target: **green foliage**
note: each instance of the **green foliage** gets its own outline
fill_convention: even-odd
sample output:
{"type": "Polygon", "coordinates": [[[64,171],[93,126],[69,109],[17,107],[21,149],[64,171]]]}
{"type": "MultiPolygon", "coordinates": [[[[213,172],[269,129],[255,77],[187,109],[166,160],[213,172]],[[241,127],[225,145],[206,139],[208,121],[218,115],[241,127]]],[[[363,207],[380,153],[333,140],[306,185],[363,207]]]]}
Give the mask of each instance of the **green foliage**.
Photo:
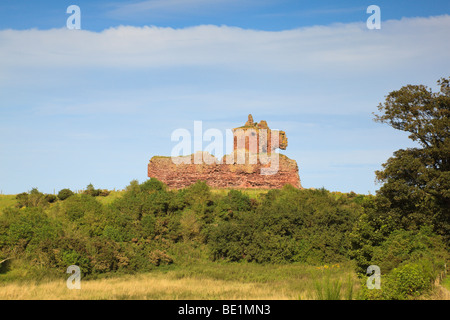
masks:
{"type": "Polygon", "coordinates": [[[56,196],[52,194],[46,194],[45,196],[45,200],[49,203],[53,203],[57,201],[57,196],[56,196]]]}
{"type": "Polygon", "coordinates": [[[33,188],[30,192],[26,193],[21,193],[16,196],[16,201],[17,199],[16,205],[18,208],[27,207],[45,207],[50,203],[52,203],[56,201],[56,197],[53,195],[41,193],[37,188],[33,188]]]}
{"type": "MultiPolygon", "coordinates": [[[[404,299],[408,296],[418,296],[423,293],[423,291],[429,290],[434,279],[430,277],[428,272],[419,264],[405,264],[398,268],[394,269],[390,276],[388,281],[391,281],[392,283],[392,291],[390,294],[392,299],[404,299]]],[[[388,283],[389,288],[389,282],[388,283]]]]}
{"type": "Polygon", "coordinates": [[[72,196],[65,200],[62,207],[69,220],[74,221],[78,220],[82,218],[86,215],[92,214],[94,215],[98,214],[102,209],[102,205],[94,198],[84,194],[76,195],[72,196]]]}
{"type": "Polygon", "coordinates": [[[19,194],[16,197],[17,203],[16,201],[16,205],[19,209],[20,208],[28,206],[28,197],[29,197],[28,193],[24,192],[19,194]]]}
{"type": "Polygon", "coordinates": [[[394,269],[384,277],[381,277],[381,288],[370,290],[366,288],[363,289],[363,297],[366,299],[389,300],[404,300],[415,299],[432,289],[436,275],[430,263],[425,260],[420,260],[413,263],[405,263],[394,269]]]}
{"type": "Polygon", "coordinates": [[[409,85],[391,93],[386,97],[386,101],[378,107],[381,114],[375,116],[375,120],[389,125],[398,130],[410,133],[409,138],[419,143],[419,148],[400,149],[383,165],[384,170],[376,172],[377,179],[384,183],[377,193],[377,210],[382,216],[383,220],[392,219],[395,227],[410,230],[416,230],[426,224],[431,225],[436,233],[445,237],[445,241],[449,244],[450,238],[450,116],[450,78],[443,78],[438,81],[441,91],[434,93],[424,85],[409,85]]]}
{"type": "Polygon", "coordinates": [[[71,196],[75,194],[70,190],[71,189],[66,188],[64,189],[63,189],[58,192],[58,196],[59,200],[63,201],[70,197],[71,196]]]}
{"type": "Polygon", "coordinates": [[[212,207],[213,203],[212,198],[212,194],[208,185],[203,181],[197,181],[197,182],[188,187],[181,191],[182,196],[186,205],[193,209],[197,213],[202,216],[208,213],[212,212],[212,207]]]}
{"type": "Polygon", "coordinates": [[[0,255],[11,258],[22,257],[32,260],[33,264],[50,267],[54,266],[52,255],[52,250],[57,248],[57,242],[62,232],[61,227],[58,222],[48,217],[46,213],[40,207],[26,207],[20,210],[16,209],[5,210],[0,217],[0,242],[1,246],[0,255]]]}
{"type": "Polygon", "coordinates": [[[181,243],[193,248],[204,245],[214,259],[225,259],[231,261],[254,261],[260,263],[283,263],[297,261],[320,263],[324,261],[341,261],[346,259],[347,232],[362,208],[353,201],[354,196],[334,195],[325,190],[299,190],[290,187],[261,194],[261,198],[250,199],[248,195],[234,189],[222,194],[213,194],[205,182],[200,181],[187,188],[177,191],[169,191],[164,184],[154,178],[140,184],[134,180],[120,196],[104,204],[95,197],[96,189],[90,184],[84,194],[74,194],[68,189],[61,190],[57,196],[62,202],[57,202],[51,207],[40,205],[40,199],[46,198],[34,188],[30,193],[18,195],[17,200],[26,204],[23,209],[6,209],[0,220],[0,252],[2,256],[14,256],[32,264],[63,271],[70,264],[79,265],[85,275],[94,275],[111,272],[132,272],[149,270],[156,266],[170,264],[174,259],[169,252],[179,255],[184,253],[172,249],[179,247],[181,243]]]}
{"type": "Polygon", "coordinates": [[[236,201],[234,209],[224,206],[228,211],[222,212],[223,220],[209,234],[209,241],[214,259],[227,259],[233,261],[245,260],[250,261],[278,263],[302,261],[312,263],[335,262],[345,260],[349,245],[349,241],[347,237],[361,208],[346,198],[337,199],[326,190],[299,190],[292,187],[286,187],[281,190],[272,190],[267,193],[255,212],[252,211],[249,201],[236,193],[227,196],[227,198],[236,197],[243,201],[236,201]]]}
{"type": "MultiPolygon", "coordinates": [[[[154,178],[150,178],[139,186],[138,191],[144,192],[161,191],[165,190],[166,188],[166,186],[160,181],[154,178]]],[[[134,182],[133,180],[130,185],[131,186],[134,182]]]]}
{"type": "Polygon", "coordinates": [[[362,275],[370,264],[378,265],[385,276],[383,290],[369,290],[366,297],[385,299],[408,299],[418,296],[430,288],[430,284],[437,276],[438,272],[443,271],[448,257],[448,246],[450,242],[450,116],[450,78],[437,81],[441,91],[434,93],[423,85],[409,85],[391,93],[386,97],[386,101],[378,107],[381,114],[375,116],[375,120],[389,125],[398,130],[408,132],[410,139],[419,143],[420,147],[397,150],[383,166],[383,170],[376,172],[377,179],[383,184],[374,199],[363,203],[364,213],[354,225],[350,238],[351,244],[350,257],[356,260],[358,270],[362,275]]]}
{"type": "MultiPolygon", "coordinates": [[[[182,190],[170,190],[158,180],[150,179],[140,184],[135,180],[123,191],[112,196],[110,200],[100,202],[90,186],[84,194],[74,194],[67,188],[58,193],[59,201],[34,189],[16,196],[18,205],[6,208],[0,216],[0,257],[13,258],[18,262],[5,274],[21,273],[18,268],[64,273],[69,265],[79,265],[85,278],[96,277],[102,274],[144,272],[173,263],[187,265],[208,259],[216,261],[280,265],[299,262],[308,265],[334,264],[354,259],[359,271],[362,275],[369,264],[379,265],[382,271],[382,290],[364,290],[364,299],[412,299],[432,288],[431,282],[444,268],[449,256],[442,237],[435,233],[432,226],[419,226],[405,229],[400,214],[396,215],[394,210],[379,211],[384,201],[374,196],[330,192],[324,189],[314,190],[299,190],[290,186],[257,194],[251,198],[245,192],[234,190],[213,193],[205,182],[200,181],[182,190]]],[[[333,275],[333,280],[321,278],[311,285],[318,299],[353,299],[353,283],[347,284],[333,275]]]]}
{"type": "Polygon", "coordinates": [[[186,210],[182,215],[179,222],[180,224],[180,230],[182,237],[184,241],[194,241],[203,242],[201,231],[202,227],[202,223],[197,216],[194,211],[190,210],[186,210]]]}
{"type": "Polygon", "coordinates": [[[243,212],[247,212],[252,210],[252,203],[248,195],[243,194],[241,191],[235,190],[230,190],[226,196],[222,197],[218,200],[214,210],[214,214],[219,218],[225,220],[232,218],[235,213],[243,212]]]}
{"type": "Polygon", "coordinates": [[[92,184],[89,184],[84,192],[84,194],[90,195],[90,196],[94,197],[103,196],[103,197],[108,196],[110,192],[107,190],[97,189],[96,190],[92,184]]]}
{"type": "Polygon", "coordinates": [[[441,237],[432,233],[431,229],[427,227],[423,227],[419,232],[397,230],[390,234],[388,238],[379,246],[374,247],[371,264],[378,265],[384,273],[388,273],[393,269],[397,267],[404,262],[417,261],[425,259],[431,264],[434,270],[443,270],[448,254],[442,241],[441,237]]]}

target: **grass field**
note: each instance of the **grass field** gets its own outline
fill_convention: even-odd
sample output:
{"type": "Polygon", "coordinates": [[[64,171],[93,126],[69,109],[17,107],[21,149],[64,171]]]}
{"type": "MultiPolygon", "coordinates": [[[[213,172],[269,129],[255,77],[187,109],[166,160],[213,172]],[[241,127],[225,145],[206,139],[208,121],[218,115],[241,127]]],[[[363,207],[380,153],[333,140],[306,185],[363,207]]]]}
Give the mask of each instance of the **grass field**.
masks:
{"type": "MultiPolygon", "coordinates": [[[[234,190],[238,190],[247,195],[252,199],[256,199],[257,198],[261,195],[266,193],[270,190],[264,189],[232,189],[234,190]]],[[[218,194],[223,196],[227,194],[231,189],[211,189],[211,192],[214,194],[218,194]]]]}
{"type": "Polygon", "coordinates": [[[0,195],[0,213],[4,208],[15,205],[16,201],[16,195],[0,195]]]}
{"type": "Polygon", "coordinates": [[[338,265],[315,267],[298,264],[280,265],[260,265],[248,263],[230,263],[224,264],[211,262],[192,265],[187,267],[183,266],[160,268],[151,273],[115,276],[108,278],[92,280],[81,280],[81,290],[69,290],[66,285],[66,280],[26,281],[0,283],[0,299],[42,299],[46,300],[63,299],[153,299],[195,299],[221,300],[226,299],[238,300],[261,299],[273,300],[322,299],[357,299],[360,289],[359,282],[351,267],[338,265]]]}

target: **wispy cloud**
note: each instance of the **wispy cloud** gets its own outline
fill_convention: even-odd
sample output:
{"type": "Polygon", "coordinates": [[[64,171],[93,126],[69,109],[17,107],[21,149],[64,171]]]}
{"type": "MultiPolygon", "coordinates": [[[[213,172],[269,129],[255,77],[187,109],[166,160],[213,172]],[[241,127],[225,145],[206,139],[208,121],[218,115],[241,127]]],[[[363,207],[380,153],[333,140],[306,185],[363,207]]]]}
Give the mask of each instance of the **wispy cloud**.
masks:
{"type": "Polygon", "coordinates": [[[387,21],[383,23],[382,31],[376,32],[368,30],[363,23],[329,25],[274,32],[250,30],[233,27],[206,25],[180,29],[152,27],[125,27],[111,28],[98,33],[89,31],[74,31],[63,29],[56,29],[44,31],[34,30],[17,31],[13,30],[0,30],[0,40],[2,47],[0,54],[0,70],[4,72],[19,67],[69,67],[148,68],[191,66],[217,66],[252,70],[257,69],[314,73],[318,70],[347,74],[355,73],[388,72],[390,68],[410,68],[411,64],[418,68],[434,65],[448,66],[450,15],[429,18],[415,18],[387,21]]]}

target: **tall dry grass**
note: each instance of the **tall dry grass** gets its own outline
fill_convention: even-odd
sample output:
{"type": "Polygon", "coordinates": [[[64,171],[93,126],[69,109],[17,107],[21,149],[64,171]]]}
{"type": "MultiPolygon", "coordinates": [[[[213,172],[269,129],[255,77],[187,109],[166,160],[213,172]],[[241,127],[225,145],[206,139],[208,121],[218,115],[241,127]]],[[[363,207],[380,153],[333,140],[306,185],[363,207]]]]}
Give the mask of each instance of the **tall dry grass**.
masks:
{"type": "Polygon", "coordinates": [[[301,265],[277,265],[231,264],[211,264],[193,265],[189,267],[179,267],[172,270],[159,271],[143,274],[118,276],[111,278],[92,280],[81,280],[81,290],[68,290],[65,280],[37,281],[9,281],[0,283],[0,299],[28,300],[33,299],[55,300],[86,299],[92,300],[99,299],[113,300],[118,299],[150,299],[154,300],[161,299],[172,300],[176,299],[227,300],[257,300],[330,299],[327,295],[321,296],[317,289],[317,284],[321,282],[323,290],[330,290],[328,284],[343,283],[338,292],[334,292],[333,298],[338,299],[357,298],[347,293],[359,291],[359,284],[354,273],[347,269],[326,270],[319,268],[301,265]],[[352,283],[343,280],[353,278],[352,283]]]}
{"type": "Polygon", "coordinates": [[[169,276],[145,274],[140,275],[98,280],[81,281],[81,289],[68,289],[64,281],[55,281],[37,284],[33,283],[11,283],[0,286],[0,299],[27,300],[56,300],[87,299],[91,300],[100,299],[114,300],[119,299],[167,299],[171,300],[178,299],[261,299],[275,300],[282,299],[294,299],[298,298],[298,292],[290,290],[278,290],[269,284],[253,283],[243,283],[235,281],[216,280],[212,279],[184,278],[179,279],[169,276]]]}

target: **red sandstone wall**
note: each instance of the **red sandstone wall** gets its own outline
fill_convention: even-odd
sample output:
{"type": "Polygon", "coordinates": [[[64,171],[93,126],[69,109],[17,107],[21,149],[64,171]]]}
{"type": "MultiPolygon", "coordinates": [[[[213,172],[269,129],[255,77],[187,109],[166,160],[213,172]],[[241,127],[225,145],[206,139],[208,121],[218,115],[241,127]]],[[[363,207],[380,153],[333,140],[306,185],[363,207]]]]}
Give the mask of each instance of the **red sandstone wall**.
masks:
{"type": "Polygon", "coordinates": [[[156,156],[151,159],[148,165],[148,177],[153,177],[167,184],[171,188],[178,189],[186,187],[200,180],[206,181],[208,185],[214,188],[259,188],[264,189],[281,188],[286,184],[290,184],[297,188],[302,188],[301,185],[296,161],[280,154],[279,161],[279,168],[276,174],[270,175],[261,175],[261,168],[268,167],[261,164],[193,164],[194,155],[190,156],[192,160],[190,164],[173,164],[171,157],[162,157],[156,156]]]}

